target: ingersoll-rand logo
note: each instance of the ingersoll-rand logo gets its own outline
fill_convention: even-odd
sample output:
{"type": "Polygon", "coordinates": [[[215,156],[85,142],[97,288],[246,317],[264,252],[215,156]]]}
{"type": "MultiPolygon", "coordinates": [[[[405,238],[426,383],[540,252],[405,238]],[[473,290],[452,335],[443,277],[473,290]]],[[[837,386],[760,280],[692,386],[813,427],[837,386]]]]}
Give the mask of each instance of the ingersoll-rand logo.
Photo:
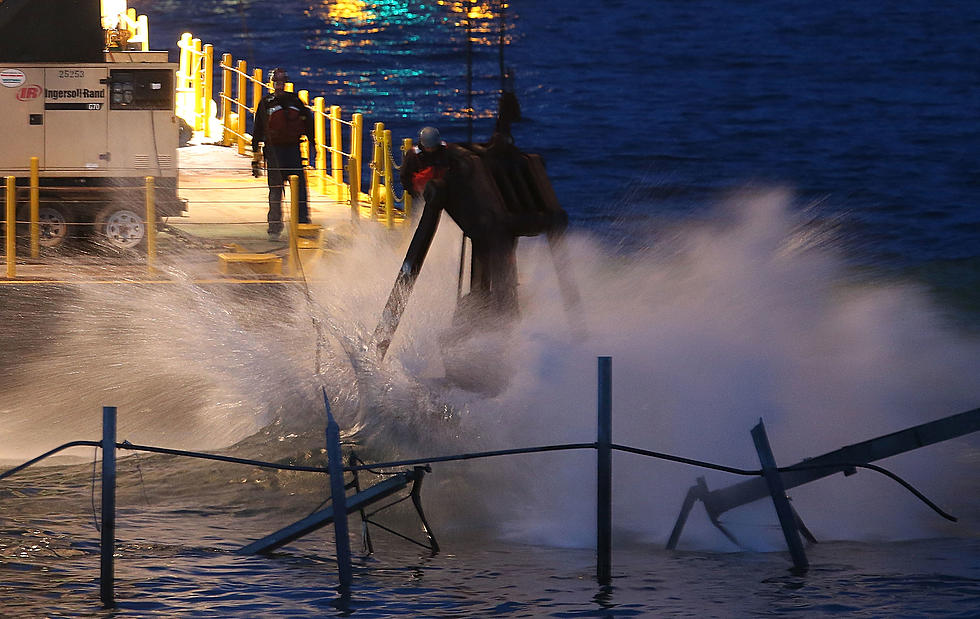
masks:
{"type": "Polygon", "coordinates": [[[74,89],[44,89],[46,100],[51,101],[87,99],[104,99],[106,95],[106,89],[95,90],[84,88],[78,88],[74,89]]]}
{"type": "Polygon", "coordinates": [[[16,97],[17,101],[25,101],[37,99],[41,94],[43,90],[39,85],[32,84],[20,87],[17,92],[16,97]]]}

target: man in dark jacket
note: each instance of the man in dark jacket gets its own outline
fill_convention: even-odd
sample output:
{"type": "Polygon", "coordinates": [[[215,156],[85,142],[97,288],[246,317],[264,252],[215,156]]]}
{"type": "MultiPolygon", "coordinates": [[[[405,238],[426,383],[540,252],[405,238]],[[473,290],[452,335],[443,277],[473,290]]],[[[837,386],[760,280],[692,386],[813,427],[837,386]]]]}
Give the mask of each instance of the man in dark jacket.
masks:
{"type": "Polygon", "coordinates": [[[407,191],[416,199],[423,195],[424,189],[428,181],[440,179],[444,177],[450,166],[447,143],[443,141],[437,129],[433,127],[425,127],[420,131],[418,144],[406,153],[400,171],[400,178],[403,189],[407,191]]]}
{"type": "Polygon", "coordinates": [[[259,176],[259,161],[264,155],[268,176],[269,194],[268,233],[270,240],[278,240],[282,230],[282,200],[284,183],[292,175],[297,175],[299,195],[298,213],[299,223],[310,223],[307,185],[300,148],[301,137],[305,135],[307,139],[310,165],[315,167],[315,129],[313,114],[296,94],[285,90],[288,77],[285,70],[276,67],[271,74],[274,92],[263,97],[257,106],[252,134],[253,174],[259,176]]]}

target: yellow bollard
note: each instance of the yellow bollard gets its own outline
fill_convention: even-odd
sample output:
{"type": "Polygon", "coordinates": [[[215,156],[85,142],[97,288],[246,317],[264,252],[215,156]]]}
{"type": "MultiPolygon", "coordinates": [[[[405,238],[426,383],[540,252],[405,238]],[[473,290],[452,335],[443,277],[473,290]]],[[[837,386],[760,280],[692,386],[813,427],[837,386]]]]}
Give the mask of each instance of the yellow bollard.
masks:
{"type": "Polygon", "coordinates": [[[137,19],[137,31],[142,34],[141,41],[141,51],[145,52],[150,50],[149,49],[148,17],[145,15],[140,15],[137,19]]]}
{"type": "Polygon", "coordinates": [[[371,219],[375,221],[378,217],[378,208],[380,204],[380,183],[381,171],[383,164],[383,152],[382,145],[384,126],[383,122],[376,122],[372,136],[374,145],[373,154],[373,159],[371,163],[372,173],[370,190],[371,210],[371,219]]]}
{"type": "Polygon", "coordinates": [[[335,200],[340,201],[344,200],[343,189],[343,148],[342,139],[341,108],[335,105],[330,107],[331,143],[331,173],[334,177],[335,195],[335,200]]]}
{"type": "Polygon", "coordinates": [[[30,164],[30,237],[31,257],[35,258],[39,257],[39,157],[31,157],[30,164]]]}
{"type": "Polygon", "coordinates": [[[201,66],[202,48],[201,39],[195,38],[192,41],[192,52],[189,67],[191,71],[190,75],[192,88],[194,119],[193,127],[195,131],[199,131],[203,130],[203,115],[202,111],[203,95],[203,86],[201,66]]]}
{"type": "Polygon", "coordinates": [[[16,277],[16,180],[14,176],[6,176],[6,221],[6,277],[11,278],[16,277]]]}
{"type": "Polygon", "coordinates": [[[298,213],[299,191],[299,180],[297,175],[289,176],[290,196],[289,243],[289,255],[288,272],[290,276],[297,276],[300,272],[300,266],[298,248],[298,235],[299,218],[298,213]]]}
{"type": "MultiPolygon", "coordinates": [[[[301,160],[312,161],[311,155],[309,151],[309,141],[305,139],[301,139],[300,148],[301,160]]],[[[309,105],[309,95],[307,90],[300,90],[297,94],[298,98],[307,106],[309,105]]]]}
{"type": "Polygon", "coordinates": [[[213,96],[213,46],[207,43],[204,47],[203,63],[202,92],[203,99],[202,103],[203,113],[203,129],[206,136],[211,137],[211,129],[210,125],[211,113],[211,107],[213,96]]]}
{"type": "Polygon", "coordinates": [[[394,217],[395,205],[393,177],[393,159],[391,154],[392,138],[391,130],[384,130],[384,165],[385,187],[385,222],[387,227],[391,229],[394,225],[394,217]]]}
{"type": "Polygon", "coordinates": [[[146,225],[147,243],[147,267],[148,273],[152,275],[155,271],[156,253],[156,239],[157,229],[155,215],[154,177],[148,175],[145,180],[146,225]]]}
{"type": "Polygon", "coordinates": [[[237,151],[239,155],[245,155],[246,144],[244,139],[245,134],[247,117],[247,107],[246,103],[247,87],[246,77],[247,67],[246,61],[240,59],[237,64],[236,104],[237,121],[236,134],[237,151]]]}
{"type": "Polygon", "coordinates": [[[359,192],[357,189],[359,180],[360,168],[360,163],[355,157],[350,157],[348,164],[348,177],[351,183],[350,199],[352,224],[357,225],[359,222],[359,192]]]}
{"type": "MultiPolygon", "coordinates": [[[[410,219],[412,208],[412,197],[410,192],[403,189],[404,215],[406,219],[410,219]]],[[[404,164],[406,154],[413,149],[413,143],[411,138],[404,138],[402,146],[402,161],[404,164]]]]}
{"type": "Polygon", "coordinates": [[[185,118],[185,121],[189,117],[188,112],[192,112],[193,106],[189,104],[188,90],[190,86],[189,72],[190,68],[190,55],[192,35],[186,32],[181,35],[178,45],[179,51],[179,64],[177,80],[177,87],[176,104],[177,114],[185,118]]]}
{"type": "Polygon", "coordinates": [[[351,142],[351,158],[357,161],[356,176],[349,177],[352,194],[359,194],[361,190],[361,185],[360,181],[361,177],[362,147],[363,125],[363,116],[360,112],[352,115],[351,142]]]}
{"type": "Polygon", "coordinates": [[[254,69],[252,76],[253,81],[252,86],[252,104],[251,108],[253,112],[264,95],[265,89],[263,81],[263,74],[261,69],[254,69]]]}
{"type": "Polygon", "coordinates": [[[221,105],[222,127],[223,127],[221,140],[222,146],[230,146],[232,138],[231,130],[232,90],[232,73],[231,69],[232,61],[232,57],[230,53],[223,53],[221,62],[222,76],[221,105]]]}
{"type": "Polygon", "coordinates": [[[326,195],[326,155],[325,128],[324,103],[323,97],[315,97],[313,105],[316,153],[315,154],[317,185],[320,195],[326,195]]]}

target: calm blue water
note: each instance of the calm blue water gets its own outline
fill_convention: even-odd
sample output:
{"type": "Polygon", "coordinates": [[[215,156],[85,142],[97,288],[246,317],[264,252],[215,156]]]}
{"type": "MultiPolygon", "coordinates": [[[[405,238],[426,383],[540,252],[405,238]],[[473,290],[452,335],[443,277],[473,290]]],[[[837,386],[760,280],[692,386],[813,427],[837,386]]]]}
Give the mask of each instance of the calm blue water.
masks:
{"type": "MultiPolygon", "coordinates": [[[[554,186],[577,232],[571,245],[591,339],[570,342],[551,266],[533,243],[520,255],[525,316],[508,358],[521,369],[508,391],[490,399],[429,386],[442,358],[432,340],[451,314],[457,240],[437,240],[384,373],[354,373],[341,347],[355,348],[372,327],[401,258],[383,244],[355,244],[311,290],[330,336],[323,375],[310,378],[312,335],[303,297],[276,299],[273,307],[226,292],[193,288],[79,288],[71,298],[8,312],[22,327],[2,341],[20,353],[0,381],[3,458],[16,461],[70,439],[97,437],[100,406],[120,406],[120,439],[179,448],[222,449],[248,436],[238,456],[315,461],[322,442],[318,385],[325,381],[342,425],[355,433],[366,459],[593,440],[595,355],[614,356],[614,441],[747,468],[757,466],[747,430],[763,416],[781,463],[978,406],[979,343],[975,335],[980,275],[980,166],[980,5],[974,2],[596,1],[514,2],[507,12],[506,64],[513,67],[525,119],[514,131],[518,146],[544,155],[554,186]],[[275,417],[288,423],[255,433],[275,417]]],[[[524,458],[482,466],[436,466],[422,495],[444,550],[434,557],[376,531],[377,556],[357,559],[353,616],[975,617],[980,603],[980,449],[974,436],[885,462],[962,520],[948,525],[896,486],[869,473],[828,480],[793,493],[794,504],[822,543],[808,549],[813,570],[794,577],[768,505],[724,517],[749,550],[740,550],[719,535],[696,508],[677,554],[662,550],[685,491],[702,472],[616,456],[614,587],[602,590],[594,581],[592,454],[524,458]]],[[[229,551],[312,510],[324,498],[320,480],[147,457],[122,466],[118,616],[332,616],[335,580],[330,533],[312,536],[272,559],[237,557],[229,551]]],[[[410,138],[425,124],[438,125],[449,140],[466,141],[466,41],[460,2],[131,1],[150,21],[152,47],[169,50],[184,30],[263,69],[284,65],[300,87],[410,138]]],[[[98,536],[91,526],[90,464],[33,474],[0,489],[0,616],[97,616],[98,536]]],[[[474,60],[474,140],[489,137],[499,77],[497,4],[478,3],[474,60]]],[[[411,513],[396,513],[384,522],[416,533],[411,513]]],[[[733,482],[728,476],[707,476],[712,489],[733,482]]]]}

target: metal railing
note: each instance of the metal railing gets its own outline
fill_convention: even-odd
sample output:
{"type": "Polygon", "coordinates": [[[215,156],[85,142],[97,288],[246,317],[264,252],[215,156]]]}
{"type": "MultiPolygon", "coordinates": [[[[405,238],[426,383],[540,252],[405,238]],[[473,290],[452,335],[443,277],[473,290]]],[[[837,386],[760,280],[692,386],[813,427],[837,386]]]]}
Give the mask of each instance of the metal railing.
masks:
{"type": "MultiPolygon", "coordinates": [[[[411,195],[396,196],[394,188],[398,166],[392,159],[392,136],[383,129],[383,123],[377,123],[371,135],[375,147],[369,164],[371,179],[369,193],[362,192],[364,114],[354,113],[346,121],[339,106],[327,105],[323,97],[315,97],[311,102],[307,90],[295,91],[295,84],[286,83],[286,90],[297,94],[314,115],[316,151],[312,158],[315,168],[310,186],[323,195],[328,195],[341,202],[349,201],[355,221],[365,214],[372,220],[382,220],[389,228],[407,219],[411,212],[411,195]]],[[[273,86],[265,80],[262,69],[249,69],[247,62],[224,52],[215,68],[213,47],[185,32],[178,43],[180,54],[176,91],[176,110],[194,129],[226,146],[235,146],[240,155],[246,155],[252,138],[247,131],[250,114],[252,123],[259,101],[273,86]],[[213,78],[216,70],[220,71],[221,88],[217,95],[217,105],[213,100],[213,78]]],[[[310,161],[307,142],[303,140],[300,151],[310,161]]],[[[407,139],[401,149],[403,153],[412,147],[407,139]]]]}
{"type": "MultiPolygon", "coordinates": [[[[18,239],[17,226],[26,224],[28,228],[29,254],[32,260],[40,257],[42,224],[39,213],[46,201],[40,199],[39,157],[31,157],[29,170],[27,219],[18,219],[18,192],[17,177],[7,176],[3,185],[4,256],[6,283],[20,283],[17,277],[18,255],[17,243],[18,239]]],[[[158,226],[163,222],[157,217],[156,176],[146,176],[142,186],[125,187],[129,201],[119,205],[142,217],[144,239],[143,250],[147,276],[158,276],[157,244],[158,226]],[[133,204],[135,196],[141,196],[141,204],[133,204]]],[[[302,277],[302,266],[299,250],[303,244],[299,221],[299,178],[294,175],[289,177],[289,196],[285,206],[288,228],[285,277],[294,279],[302,277]]],[[[100,222],[97,216],[95,221],[64,221],[59,224],[64,226],[62,244],[68,241],[69,227],[88,226],[96,228],[95,233],[106,233],[106,222],[100,222]]],[[[268,221],[235,223],[267,226],[268,221]]],[[[171,226],[164,224],[165,229],[173,233],[179,233],[171,226]]],[[[64,206],[66,199],[57,199],[58,206],[64,206]]],[[[88,201],[76,201],[82,204],[88,201]]]]}

